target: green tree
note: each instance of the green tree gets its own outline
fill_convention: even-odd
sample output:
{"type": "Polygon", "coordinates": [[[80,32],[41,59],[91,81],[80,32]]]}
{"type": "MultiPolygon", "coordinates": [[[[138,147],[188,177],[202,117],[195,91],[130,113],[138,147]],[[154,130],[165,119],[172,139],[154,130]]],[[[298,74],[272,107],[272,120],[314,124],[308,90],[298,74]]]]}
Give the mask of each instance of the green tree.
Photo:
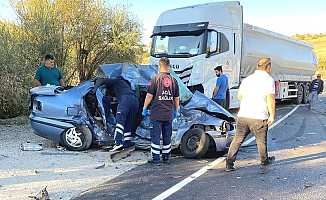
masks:
{"type": "Polygon", "coordinates": [[[138,64],[143,62],[144,47],[140,42],[142,35],[142,25],[138,20],[134,14],[129,11],[130,6],[122,5],[110,6],[106,0],[72,0],[68,1],[62,0],[10,0],[10,3],[17,15],[17,21],[11,22],[0,21],[0,69],[2,73],[0,80],[0,84],[7,87],[3,87],[0,96],[0,118],[13,117],[27,112],[28,93],[30,88],[34,87],[33,78],[35,71],[42,63],[44,55],[51,52],[55,57],[56,64],[63,73],[66,84],[74,85],[90,78],[94,75],[95,71],[99,65],[109,63],[125,62],[138,64]]]}

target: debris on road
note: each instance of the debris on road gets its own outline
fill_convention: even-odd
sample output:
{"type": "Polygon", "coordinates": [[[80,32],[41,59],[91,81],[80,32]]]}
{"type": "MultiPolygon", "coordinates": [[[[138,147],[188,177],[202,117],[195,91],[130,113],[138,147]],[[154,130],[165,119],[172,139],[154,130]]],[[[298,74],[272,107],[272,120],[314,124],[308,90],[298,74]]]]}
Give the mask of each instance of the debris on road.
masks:
{"type": "Polygon", "coordinates": [[[50,200],[48,192],[46,189],[48,187],[46,187],[40,191],[36,196],[28,196],[28,197],[33,199],[36,200],[50,200]]]}
{"type": "Polygon", "coordinates": [[[57,149],[60,151],[66,151],[66,148],[62,146],[57,146],[57,149]]]}
{"type": "Polygon", "coordinates": [[[0,154],[1,157],[10,158],[8,156],[0,154]]]}
{"type": "Polygon", "coordinates": [[[21,143],[21,150],[26,151],[38,151],[43,149],[42,144],[33,143],[29,142],[24,142],[26,143],[21,143]]]}
{"type": "Polygon", "coordinates": [[[101,169],[105,167],[105,163],[104,163],[101,165],[94,168],[96,169],[101,169]]]}
{"type": "Polygon", "coordinates": [[[108,161],[112,163],[127,157],[131,155],[130,153],[135,150],[135,146],[132,146],[132,147],[124,149],[123,150],[114,152],[109,155],[109,159],[108,161]]]}

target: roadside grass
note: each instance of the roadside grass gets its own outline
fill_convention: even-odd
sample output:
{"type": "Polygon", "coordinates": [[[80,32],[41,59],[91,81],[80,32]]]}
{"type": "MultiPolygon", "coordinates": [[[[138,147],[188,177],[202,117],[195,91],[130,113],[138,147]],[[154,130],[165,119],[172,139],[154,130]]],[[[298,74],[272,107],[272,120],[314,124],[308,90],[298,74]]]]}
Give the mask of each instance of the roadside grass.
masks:
{"type": "Polygon", "coordinates": [[[19,117],[4,119],[0,119],[0,125],[10,126],[15,125],[27,125],[29,123],[29,119],[28,116],[17,116],[19,117]]]}

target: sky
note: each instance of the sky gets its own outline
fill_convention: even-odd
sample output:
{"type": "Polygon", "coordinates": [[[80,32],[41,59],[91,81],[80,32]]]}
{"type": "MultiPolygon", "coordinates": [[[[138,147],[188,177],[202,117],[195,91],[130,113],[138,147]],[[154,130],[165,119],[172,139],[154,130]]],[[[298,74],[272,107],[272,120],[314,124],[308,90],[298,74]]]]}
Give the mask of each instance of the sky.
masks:
{"type": "MultiPolygon", "coordinates": [[[[278,33],[288,36],[299,34],[313,34],[326,33],[326,0],[242,0],[240,2],[243,7],[244,18],[244,22],[278,33]]],[[[130,11],[136,15],[138,19],[143,25],[144,28],[143,43],[148,44],[150,40],[150,36],[160,14],[165,11],[171,9],[193,5],[219,1],[217,0],[136,0],[107,0],[112,5],[121,4],[130,5],[130,11]]],[[[8,0],[0,0],[0,17],[3,19],[14,19],[14,13],[8,3],[8,0]]]]}

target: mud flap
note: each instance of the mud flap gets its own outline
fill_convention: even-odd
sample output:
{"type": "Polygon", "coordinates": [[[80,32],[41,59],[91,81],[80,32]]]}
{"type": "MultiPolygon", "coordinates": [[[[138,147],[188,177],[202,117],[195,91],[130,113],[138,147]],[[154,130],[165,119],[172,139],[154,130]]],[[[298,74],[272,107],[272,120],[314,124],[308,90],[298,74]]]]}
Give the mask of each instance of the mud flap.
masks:
{"type": "Polygon", "coordinates": [[[132,145],[134,146],[118,151],[112,152],[111,154],[111,151],[109,157],[108,162],[111,162],[112,163],[127,157],[131,155],[131,152],[135,150],[135,145],[132,145]]]}

